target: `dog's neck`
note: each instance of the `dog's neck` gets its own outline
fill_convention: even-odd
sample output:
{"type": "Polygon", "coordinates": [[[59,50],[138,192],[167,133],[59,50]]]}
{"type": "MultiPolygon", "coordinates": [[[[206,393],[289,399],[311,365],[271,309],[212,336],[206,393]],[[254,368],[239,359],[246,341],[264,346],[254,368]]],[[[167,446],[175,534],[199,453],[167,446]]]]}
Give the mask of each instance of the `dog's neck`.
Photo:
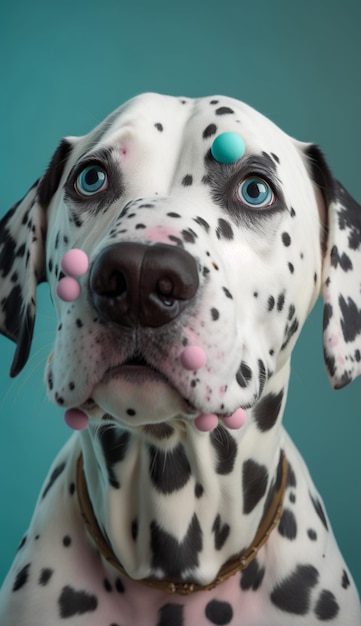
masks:
{"type": "Polygon", "coordinates": [[[281,465],[281,421],[280,398],[286,394],[289,372],[287,363],[269,382],[258,405],[247,412],[247,423],[238,431],[229,431],[222,425],[210,433],[200,433],[190,421],[180,420],[143,427],[131,431],[117,425],[109,425],[96,429],[89,428],[81,434],[86,481],[91,503],[100,529],[120,563],[131,578],[140,579],[152,577],[195,582],[204,585],[215,579],[219,570],[226,561],[251,545],[274,492],[281,465]]]}

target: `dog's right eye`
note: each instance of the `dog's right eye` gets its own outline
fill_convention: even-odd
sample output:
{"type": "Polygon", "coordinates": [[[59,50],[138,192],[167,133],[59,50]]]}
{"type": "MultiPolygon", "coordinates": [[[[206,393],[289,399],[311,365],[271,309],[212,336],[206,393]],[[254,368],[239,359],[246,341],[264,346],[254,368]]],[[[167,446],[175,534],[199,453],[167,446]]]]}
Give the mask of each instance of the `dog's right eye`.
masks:
{"type": "Polygon", "coordinates": [[[108,185],[107,175],[104,169],[97,165],[93,165],[85,168],[78,176],[75,182],[75,188],[77,192],[84,196],[90,196],[95,194],[106,189],[108,185]]]}

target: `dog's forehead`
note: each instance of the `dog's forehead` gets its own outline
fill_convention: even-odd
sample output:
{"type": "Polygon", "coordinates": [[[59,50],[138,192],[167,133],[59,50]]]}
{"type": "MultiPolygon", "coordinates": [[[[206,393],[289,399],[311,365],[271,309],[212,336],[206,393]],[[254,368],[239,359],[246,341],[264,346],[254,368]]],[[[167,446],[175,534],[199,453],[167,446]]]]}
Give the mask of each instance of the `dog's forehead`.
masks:
{"type": "Polygon", "coordinates": [[[209,147],[209,143],[218,135],[224,132],[231,131],[241,135],[246,145],[246,152],[251,153],[272,152],[287,156],[290,150],[294,152],[296,142],[266,117],[247,104],[229,97],[216,95],[197,99],[174,97],[150,93],[141,95],[127,102],[108,116],[100,126],[83,138],[85,143],[93,150],[102,145],[113,145],[128,136],[136,137],[139,143],[152,141],[155,151],[157,147],[157,140],[162,136],[163,145],[167,144],[167,148],[176,153],[189,147],[193,152],[198,149],[209,147]]]}

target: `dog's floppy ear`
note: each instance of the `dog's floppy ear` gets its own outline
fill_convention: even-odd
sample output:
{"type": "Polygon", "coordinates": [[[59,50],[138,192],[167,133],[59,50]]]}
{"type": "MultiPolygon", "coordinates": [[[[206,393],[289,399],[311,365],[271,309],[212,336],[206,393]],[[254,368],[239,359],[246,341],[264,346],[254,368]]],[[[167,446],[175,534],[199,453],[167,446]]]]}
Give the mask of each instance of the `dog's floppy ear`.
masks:
{"type": "Polygon", "coordinates": [[[323,334],[325,362],[332,385],[336,389],[342,388],[361,374],[361,207],[332,176],[321,152],[317,146],[310,145],[306,151],[311,167],[314,179],[322,195],[325,208],[325,221],[326,237],[323,264],[322,289],[324,304],[323,334]]]}
{"type": "Polygon", "coordinates": [[[21,201],[15,204],[0,221],[0,332],[15,342],[17,346],[10,373],[11,376],[16,376],[24,366],[29,356],[34,326],[36,301],[36,286],[45,279],[45,242],[47,223],[46,210],[57,188],[72,146],[68,139],[62,141],[53,156],[45,175],[36,182],[21,201]]]}

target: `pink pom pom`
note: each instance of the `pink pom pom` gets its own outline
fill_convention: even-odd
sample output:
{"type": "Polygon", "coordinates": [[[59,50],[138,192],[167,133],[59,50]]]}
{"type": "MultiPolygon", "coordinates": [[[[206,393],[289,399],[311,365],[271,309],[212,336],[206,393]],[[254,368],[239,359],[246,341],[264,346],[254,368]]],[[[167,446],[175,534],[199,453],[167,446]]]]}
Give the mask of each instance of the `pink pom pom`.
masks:
{"type": "Polygon", "coordinates": [[[213,414],[200,414],[194,421],[195,425],[198,430],[202,432],[208,432],[212,430],[217,427],[218,423],[218,419],[217,415],[213,414]]]}
{"type": "Polygon", "coordinates": [[[68,426],[74,430],[81,430],[85,429],[88,425],[89,419],[87,415],[82,411],[78,409],[74,408],[75,409],[70,409],[65,412],[64,417],[65,421],[68,426]]]}
{"type": "Polygon", "coordinates": [[[201,368],[206,362],[206,355],[203,349],[198,346],[195,345],[191,346],[187,346],[183,351],[180,356],[180,360],[182,365],[185,369],[192,370],[197,370],[201,368]]]}
{"type": "Polygon", "coordinates": [[[89,265],[88,257],[86,253],[79,249],[71,249],[66,252],[62,258],[61,263],[61,267],[65,273],[72,277],[78,277],[86,273],[88,269],[89,265]]]}
{"type": "Polygon", "coordinates": [[[75,300],[79,297],[80,293],[80,286],[78,282],[74,278],[68,277],[63,277],[59,282],[57,286],[56,293],[60,299],[66,302],[71,302],[75,300]]]}
{"type": "Polygon", "coordinates": [[[241,408],[238,408],[232,415],[222,418],[225,426],[231,429],[237,429],[241,428],[244,424],[246,419],[246,415],[245,411],[241,408]]]}

